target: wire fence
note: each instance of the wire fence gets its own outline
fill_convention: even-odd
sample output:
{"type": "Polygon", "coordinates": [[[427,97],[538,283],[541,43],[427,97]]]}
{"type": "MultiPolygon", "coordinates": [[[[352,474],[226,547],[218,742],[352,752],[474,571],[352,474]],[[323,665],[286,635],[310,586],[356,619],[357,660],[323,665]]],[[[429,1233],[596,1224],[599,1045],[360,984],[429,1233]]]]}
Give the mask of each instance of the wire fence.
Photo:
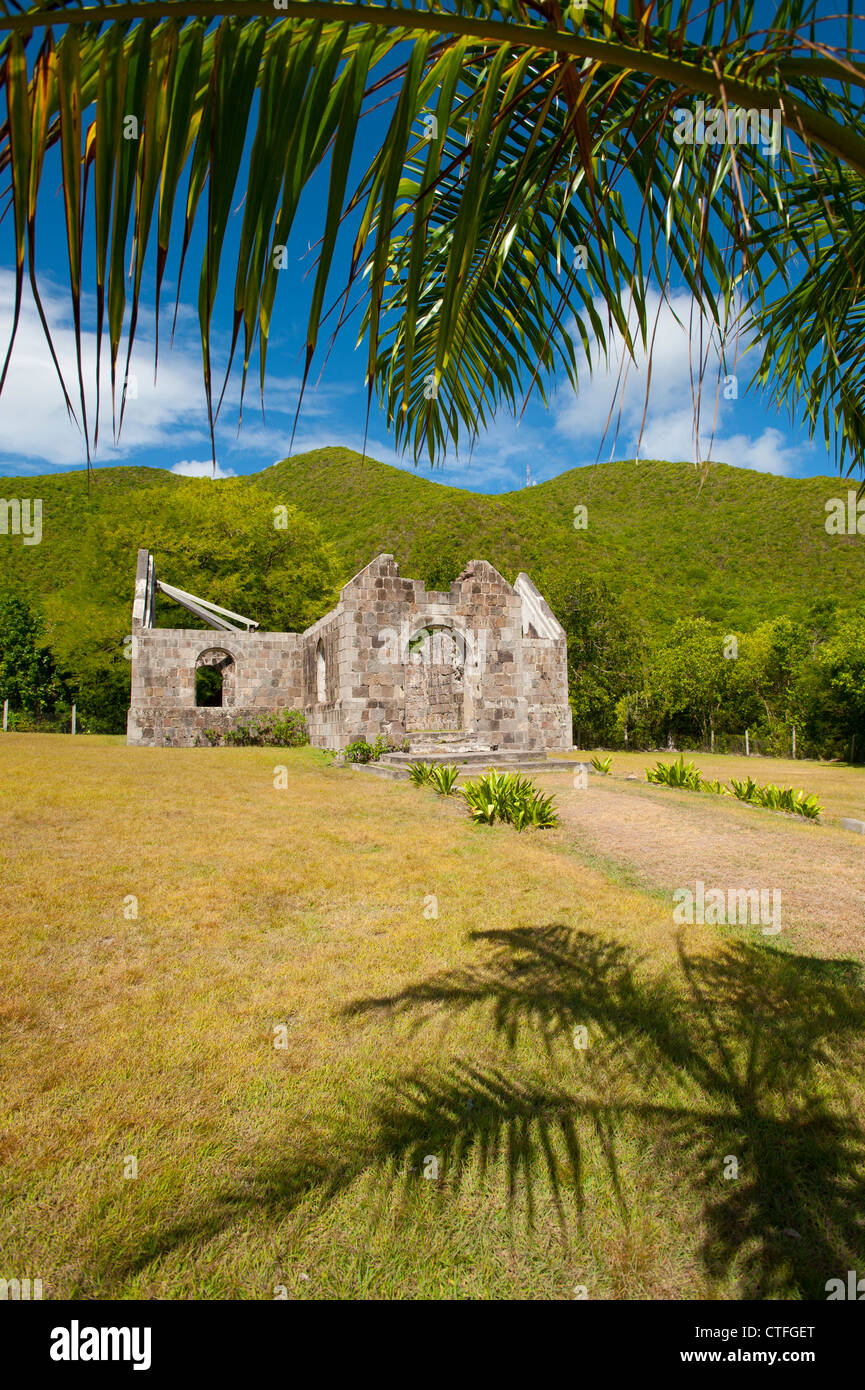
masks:
{"type": "MultiPolygon", "coordinates": [[[[716,733],[708,739],[683,736],[662,741],[649,735],[631,734],[628,739],[593,738],[591,732],[583,730],[575,731],[575,747],[584,749],[603,748],[611,751],[668,754],[675,757],[682,753],[718,754],[740,757],[760,757],[786,759],[809,758],[817,755],[814,750],[803,744],[798,732],[791,726],[767,736],[758,735],[749,730],[738,733],[716,733]]],[[[858,740],[854,737],[847,748],[837,750],[839,758],[851,762],[862,762],[865,757],[865,738],[858,740]]]]}
{"type": "Polygon", "coordinates": [[[39,714],[31,711],[15,710],[0,706],[2,713],[0,717],[0,728],[3,732],[40,733],[64,733],[68,734],[88,732],[87,722],[80,719],[74,706],[50,713],[39,714]]]}

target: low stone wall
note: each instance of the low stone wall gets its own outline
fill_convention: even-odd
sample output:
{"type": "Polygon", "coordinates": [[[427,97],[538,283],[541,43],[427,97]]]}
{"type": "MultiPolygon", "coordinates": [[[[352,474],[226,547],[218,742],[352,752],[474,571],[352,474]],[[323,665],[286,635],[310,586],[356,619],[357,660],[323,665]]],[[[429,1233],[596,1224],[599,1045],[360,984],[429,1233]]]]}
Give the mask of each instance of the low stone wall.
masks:
{"type": "Polygon", "coordinates": [[[341,707],[338,703],[324,705],[310,705],[305,712],[310,743],[316,747],[338,751],[349,741],[343,735],[343,723],[341,707]]]}
{"type": "Polygon", "coordinates": [[[210,707],[179,708],[175,705],[143,709],[130,709],[127,724],[127,743],[143,746],[207,746],[210,742],[205,736],[205,729],[214,729],[223,734],[240,722],[249,722],[267,713],[259,707],[232,707],[228,708],[210,707]]]}

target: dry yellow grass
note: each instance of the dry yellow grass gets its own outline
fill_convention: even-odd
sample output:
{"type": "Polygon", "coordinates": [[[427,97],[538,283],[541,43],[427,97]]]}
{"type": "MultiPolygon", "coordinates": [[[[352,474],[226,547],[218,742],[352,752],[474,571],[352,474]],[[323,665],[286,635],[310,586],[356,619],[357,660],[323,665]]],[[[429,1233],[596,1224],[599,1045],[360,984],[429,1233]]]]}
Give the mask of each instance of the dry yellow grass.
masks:
{"type": "Polygon", "coordinates": [[[610,775],[590,775],[586,789],[575,790],[568,775],[545,777],[545,786],[557,794],[562,827],[588,862],[595,862],[670,900],[674,887],[694,887],[696,880],[719,887],[776,890],[781,904],[781,933],[776,944],[823,958],[844,957],[865,961],[865,838],[841,828],[841,816],[854,815],[865,819],[865,769],[775,760],[689,756],[706,777],[728,783],[731,776],[816,790],[825,808],[820,823],[745,805],[733,798],[674,789],[640,780],[659,755],[613,755],[610,775]]]}
{"type": "Polygon", "coordinates": [[[457,802],[332,766],[313,750],[138,750],[114,740],[13,735],[0,739],[2,1182],[0,1277],[42,1278],[46,1297],[373,1297],[572,1297],[579,1286],[591,1297],[821,1297],[825,1280],[863,1262],[863,991],[854,965],[808,960],[760,941],[672,927],[668,903],[575,855],[569,826],[548,834],[473,828],[457,802]],[[725,1156],[738,1156],[739,1178],[724,1179],[725,1156]],[[275,765],[288,767],[287,789],[274,788],[275,765]]]}
{"type": "MultiPolygon", "coordinates": [[[[844,817],[853,817],[865,820],[865,767],[800,759],[789,759],[706,754],[686,751],[680,756],[696,765],[706,778],[729,782],[731,777],[745,780],[749,775],[762,784],[772,782],[781,786],[792,786],[816,793],[824,808],[823,823],[834,824],[844,817]]],[[[598,750],[599,756],[610,756],[612,760],[611,772],[614,777],[625,777],[631,773],[643,781],[646,768],[654,766],[657,761],[671,762],[681,755],[675,752],[629,753],[616,752],[608,755],[598,750]]],[[[593,753],[574,753],[574,758],[590,758],[593,753]]]]}

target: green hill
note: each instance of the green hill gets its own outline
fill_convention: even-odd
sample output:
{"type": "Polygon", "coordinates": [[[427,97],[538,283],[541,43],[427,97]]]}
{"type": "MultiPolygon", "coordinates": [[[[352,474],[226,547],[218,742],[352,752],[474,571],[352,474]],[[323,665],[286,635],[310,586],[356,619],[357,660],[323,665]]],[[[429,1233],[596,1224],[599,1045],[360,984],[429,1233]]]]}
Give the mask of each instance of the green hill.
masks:
{"type": "Polygon", "coordinates": [[[865,542],[860,536],[830,536],[825,529],[825,499],[846,496],[847,484],[833,477],[791,479],[715,464],[703,486],[690,463],[616,462],[571,470],[548,482],[495,497],[467,492],[334,448],[286,460],[257,475],[258,485],[316,515],[353,573],[381,550],[393,552],[406,575],[451,578],[467,558],[487,558],[511,581],[522,568],[553,595],[581,575],[600,575],[651,628],[691,613],[746,629],[767,617],[802,615],[816,599],[835,597],[846,603],[865,595],[865,542]],[[587,506],[588,528],[574,529],[574,507],[587,506]]]}
{"type": "MultiPolygon", "coordinates": [[[[815,600],[836,598],[847,605],[865,596],[865,538],[826,534],[825,499],[846,496],[848,482],[830,477],[789,479],[716,464],[703,484],[689,463],[617,462],[571,470],[548,482],[496,497],[464,491],[335,447],[294,457],[249,477],[248,481],[315,517],[338,553],[344,581],[382,550],[394,553],[404,574],[444,588],[469,558],[487,558],[510,580],[523,568],[553,597],[581,576],[600,576],[649,629],[658,630],[681,615],[701,615],[741,630],[780,614],[801,617],[815,600]],[[574,529],[574,507],[587,507],[587,529],[574,529]]],[[[181,480],[162,470],[122,467],[97,470],[89,488],[83,472],[0,479],[0,496],[43,498],[43,539],[41,545],[23,546],[19,537],[0,536],[0,583],[23,582],[35,598],[59,591],[75,573],[76,553],[92,516],[121,493],[132,515],[146,485],[148,505],[181,480]]],[[[141,503],[140,544],[148,545],[148,514],[141,503]]],[[[127,576],[131,607],[133,574],[127,576]]],[[[200,488],[220,486],[202,479],[200,488]]]]}

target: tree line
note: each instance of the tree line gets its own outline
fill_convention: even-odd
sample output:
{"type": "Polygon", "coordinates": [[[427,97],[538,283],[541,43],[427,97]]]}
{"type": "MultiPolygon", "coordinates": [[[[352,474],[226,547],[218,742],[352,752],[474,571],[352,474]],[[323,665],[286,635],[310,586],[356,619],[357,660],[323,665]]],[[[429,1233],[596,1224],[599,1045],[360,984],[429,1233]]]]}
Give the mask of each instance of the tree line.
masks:
{"type": "Polygon", "coordinates": [[[795,740],[797,756],[865,760],[865,601],[843,606],[837,599],[815,602],[802,620],[783,616],[762,622],[749,631],[736,631],[697,615],[679,617],[663,633],[648,634],[601,578],[587,577],[551,602],[568,635],[569,690],[576,740],[580,745],[637,748],[715,746],[722,752],[731,738],[748,732],[759,751],[787,757],[795,740]]]}

